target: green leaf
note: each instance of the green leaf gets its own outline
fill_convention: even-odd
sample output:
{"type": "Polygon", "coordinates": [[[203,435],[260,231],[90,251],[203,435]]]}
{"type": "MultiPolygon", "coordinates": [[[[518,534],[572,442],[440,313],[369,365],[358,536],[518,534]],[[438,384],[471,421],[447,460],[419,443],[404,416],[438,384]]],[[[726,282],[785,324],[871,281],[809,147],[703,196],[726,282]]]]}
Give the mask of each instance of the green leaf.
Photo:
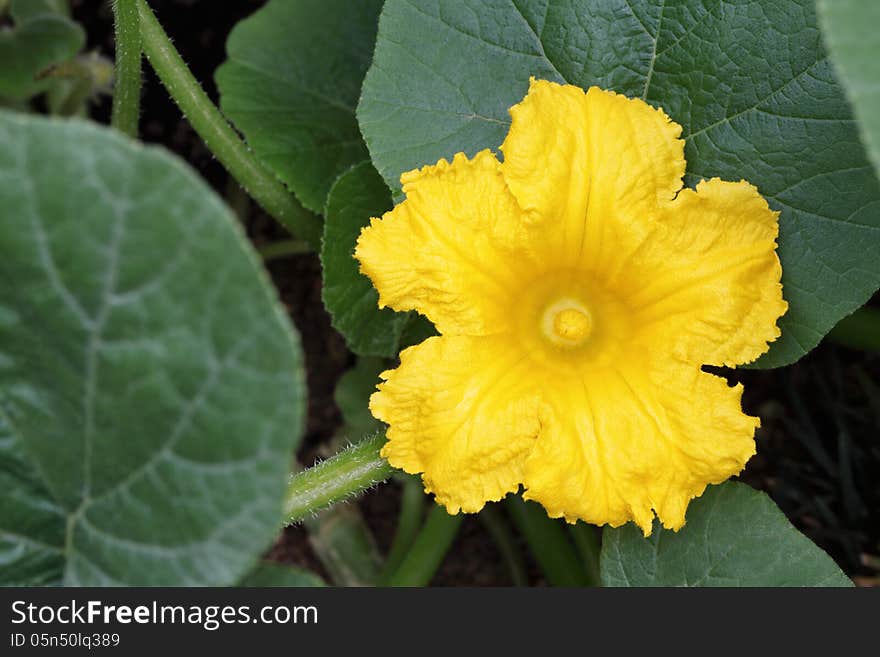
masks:
{"type": "Polygon", "coordinates": [[[66,122],[0,113],[0,344],[0,405],[6,421],[0,430],[0,578],[3,583],[61,582],[71,585],[226,585],[239,581],[277,533],[291,452],[301,433],[304,411],[304,379],[299,343],[259,263],[232,214],[194,172],[161,150],[142,147],[112,131],[79,121],[66,122]]]}
{"type": "Polygon", "coordinates": [[[683,128],[690,186],[703,177],[754,182],[773,208],[781,211],[780,257],[789,312],[780,320],[784,335],[757,364],[768,367],[792,363],[816,345],[835,323],[865,302],[877,288],[880,277],[880,189],[863,150],[845,98],[821,45],[812,0],[725,3],[676,0],[464,0],[452,4],[425,0],[387,0],[382,13],[373,64],[366,78],[357,115],[374,163],[391,188],[397,190],[400,173],[451,155],[499,147],[509,128],[508,108],[524,97],[530,75],[586,87],[597,85],[660,105],[683,128]]]}
{"type": "Polygon", "coordinates": [[[326,585],[320,577],[308,571],[295,567],[264,561],[252,572],[247,575],[237,586],[244,587],[256,587],[260,588],[279,587],[322,587],[326,585]]]}
{"type": "Polygon", "coordinates": [[[817,5],[826,45],[830,51],[837,71],[845,87],[859,122],[862,138],[878,175],[880,175],[880,57],[880,31],[880,3],[861,0],[818,0],[817,5]]]}
{"type": "Polygon", "coordinates": [[[603,533],[600,568],[603,586],[853,586],[830,557],[794,528],[767,495],[738,482],[728,482],[719,486],[710,486],[701,497],[691,502],[687,515],[687,525],[677,533],[663,529],[656,520],[652,535],[647,539],[632,522],[617,529],[606,528],[603,533]]]}
{"type": "Polygon", "coordinates": [[[291,188],[305,206],[316,212],[322,212],[328,191],[338,175],[368,156],[355,119],[355,108],[374,45],[381,0],[271,0],[266,6],[236,26],[227,42],[228,60],[217,70],[216,79],[221,98],[221,108],[244,134],[251,147],[291,188]]]}
{"type": "Polygon", "coordinates": [[[14,23],[13,29],[0,28],[0,96],[15,99],[25,99],[45,89],[46,82],[35,80],[36,75],[50,66],[67,60],[74,56],[85,44],[85,34],[80,26],[67,18],[48,2],[22,2],[13,2],[11,13],[14,23]]]}
{"type": "Polygon", "coordinates": [[[369,279],[359,271],[359,266],[353,255],[357,239],[362,228],[370,223],[370,217],[379,217],[392,207],[390,195],[380,176],[367,161],[356,166],[339,178],[330,191],[325,212],[324,236],[321,257],[324,274],[323,301],[331,316],[332,324],[345,338],[350,349],[358,354],[389,357],[395,355],[400,337],[409,314],[378,308],[378,295],[369,279]]]}
{"type": "Polygon", "coordinates": [[[399,348],[402,349],[421,343],[431,337],[439,335],[433,323],[422,315],[415,313],[410,313],[410,316],[403,329],[399,343],[399,348]]]}
{"type": "Polygon", "coordinates": [[[334,400],[342,415],[345,428],[353,437],[359,438],[368,434],[378,431],[382,425],[371,413],[368,406],[370,397],[376,389],[380,373],[388,368],[385,359],[367,357],[358,359],[354,367],[344,373],[340,378],[334,391],[334,400]]]}

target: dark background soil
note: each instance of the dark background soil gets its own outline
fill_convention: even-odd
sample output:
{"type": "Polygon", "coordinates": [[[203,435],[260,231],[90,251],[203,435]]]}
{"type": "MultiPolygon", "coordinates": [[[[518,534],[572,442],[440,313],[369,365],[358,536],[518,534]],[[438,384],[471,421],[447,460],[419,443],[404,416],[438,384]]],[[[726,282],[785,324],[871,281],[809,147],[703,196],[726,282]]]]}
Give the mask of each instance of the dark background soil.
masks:
{"type": "MultiPolygon", "coordinates": [[[[774,371],[735,371],[729,377],[745,383],[744,410],[763,419],[757,436],[758,450],[740,479],[769,493],[797,527],[834,557],[845,571],[863,585],[880,585],[880,395],[880,358],[825,342],[795,365],[774,371]]],[[[301,335],[307,362],[309,397],[307,432],[299,456],[307,464],[340,426],[340,414],[333,401],[334,384],[354,360],[341,337],[332,329],[321,301],[320,264],[314,255],[299,255],[271,262],[267,267],[301,335]]],[[[243,205],[243,220],[256,246],[285,237],[285,231],[242,195],[180,114],[146,63],[141,128],[143,140],[164,145],[189,162],[234,206],[243,205]]],[[[151,5],[195,75],[216,101],[213,72],[225,57],[225,40],[232,26],[264,4],[261,0],[151,0],[151,5]]],[[[504,585],[510,582],[497,549],[477,519],[469,516],[433,582],[437,585],[504,585]]],[[[398,486],[392,482],[367,493],[358,502],[382,550],[387,550],[395,528],[399,494],[398,486]]],[[[88,47],[112,58],[113,48],[112,16],[105,0],[72,0],[74,16],[88,30],[88,47]]],[[[301,527],[288,528],[270,552],[270,558],[322,570],[301,527]]],[[[92,117],[103,122],[109,121],[110,101],[104,97],[93,105],[92,117]]],[[[543,583],[534,562],[528,562],[532,583],[543,583]]]]}

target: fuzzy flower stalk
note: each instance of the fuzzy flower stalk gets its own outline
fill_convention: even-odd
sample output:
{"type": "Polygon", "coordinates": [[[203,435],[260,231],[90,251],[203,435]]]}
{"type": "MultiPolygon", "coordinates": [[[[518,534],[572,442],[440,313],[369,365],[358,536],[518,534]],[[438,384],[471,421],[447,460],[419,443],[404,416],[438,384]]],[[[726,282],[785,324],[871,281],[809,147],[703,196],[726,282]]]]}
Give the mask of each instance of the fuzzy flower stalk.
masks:
{"type": "Polygon", "coordinates": [[[702,181],[693,191],[682,187],[685,164],[681,127],[647,103],[593,87],[588,90],[532,79],[528,95],[510,110],[512,124],[502,147],[503,163],[488,149],[470,159],[463,154],[400,176],[406,200],[362,230],[354,255],[379,292],[379,306],[420,312],[433,322],[440,334],[402,352],[398,368],[385,372],[369,407],[389,427],[382,453],[394,467],[422,475],[424,485],[449,512],[475,512],[523,486],[523,496],[541,503],[550,516],[618,526],[632,519],[648,535],[656,515],[666,528],[681,529],[689,501],[740,471],[755,452],[754,432],[760,421],[741,411],[742,389],[700,369],[703,365],[734,366],[756,360],[780,334],[776,321],[788,308],[782,297],[781,268],[776,252],[777,216],[749,182],[702,181]]]}

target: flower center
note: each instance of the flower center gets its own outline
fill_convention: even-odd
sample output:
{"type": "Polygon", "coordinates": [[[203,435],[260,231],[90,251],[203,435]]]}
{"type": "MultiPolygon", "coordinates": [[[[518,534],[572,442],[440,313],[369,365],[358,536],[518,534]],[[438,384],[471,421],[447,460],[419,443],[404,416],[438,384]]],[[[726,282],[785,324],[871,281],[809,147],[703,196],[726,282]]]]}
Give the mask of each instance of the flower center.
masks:
{"type": "Polygon", "coordinates": [[[565,299],[552,304],[545,310],[542,320],[542,329],[545,336],[549,341],[558,346],[569,348],[580,346],[590,337],[593,327],[593,322],[589,311],[581,304],[571,299],[565,299]]]}

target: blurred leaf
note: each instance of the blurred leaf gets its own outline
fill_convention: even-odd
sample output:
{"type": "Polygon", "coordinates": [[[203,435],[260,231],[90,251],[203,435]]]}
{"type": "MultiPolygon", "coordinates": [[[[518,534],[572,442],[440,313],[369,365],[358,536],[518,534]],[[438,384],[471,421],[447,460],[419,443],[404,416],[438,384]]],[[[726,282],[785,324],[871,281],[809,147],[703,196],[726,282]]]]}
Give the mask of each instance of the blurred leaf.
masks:
{"type": "Polygon", "coordinates": [[[259,564],[257,568],[242,579],[238,586],[243,587],[273,588],[288,587],[321,587],[326,586],[322,579],[315,574],[297,567],[265,561],[259,564]]]}
{"type": "Polygon", "coordinates": [[[27,1],[18,0],[11,5],[11,14],[14,25],[11,29],[0,29],[0,96],[15,99],[25,99],[45,89],[48,83],[34,79],[38,74],[50,66],[67,60],[74,56],[85,44],[85,33],[79,25],[64,16],[63,4],[37,0],[27,1]]]}
{"type": "Polygon", "coordinates": [[[52,14],[70,18],[71,14],[69,0],[11,0],[11,13],[18,21],[23,21],[43,15],[52,14]]]}
{"type": "Polygon", "coordinates": [[[880,56],[880,3],[875,1],[855,0],[818,0],[817,6],[821,20],[825,42],[830,51],[837,71],[847,91],[860,125],[862,137],[877,172],[880,176],[880,56]]]}
{"type": "Polygon", "coordinates": [[[316,517],[304,519],[303,523],[308,530],[309,540],[315,552],[319,557],[331,580],[336,585],[350,587],[371,586],[376,583],[382,564],[381,558],[369,527],[355,504],[338,504],[321,512],[316,517]]]}
{"type": "Polygon", "coordinates": [[[745,179],[756,185],[774,209],[781,210],[779,250],[789,311],[782,319],[783,336],[757,364],[768,368],[793,362],[815,346],[837,321],[864,303],[877,288],[880,277],[880,189],[861,144],[845,98],[821,44],[812,0],[727,3],[668,0],[465,0],[451,4],[425,0],[387,0],[382,13],[373,64],[366,77],[357,115],[375,166],[395,193],[401,173],[462,151],[469,155],[501,144],[509,128],[508,108],[523,98],[531,76],[588,87],[595,84],[660,106],[683,127],[688,167],[687,184],[692,185],[702,178],[745,179]]]}
{"type": "Polygon", "coordinates": [[[633,522],[616,529],[604,529],[600,568],[603,586],[739,586],[853,586],[851,582],[828,555],[795,529],[767,495],[738,482],[728,482],[719,486],[710,486],[702,496],[692,501],[687,511],[687,525],[677,533],[662,528],[656,519],[652,535],[646,539],[633,522]]]}
{"type": "Polygon", "coordinates": [[[45,77],[51,84],[46,90],[45,102],[50,114],[56,116],[79,116],[84,117],[88,116],[89,102],[103,95],[112,95],[113,84],[115,72],[113,61],[93,52],[79,55],[69,61],[52,67],[45,77]]]}
{"type": "Polygon", "coordinates": [[[305,206],[318,213],[323,210],[327,194],[335,179],[350,166],[368,157],[355,119],[355,108],[374,45],[381,0],[271,0],[267,5],[237,25],[227,42],[228,60],[215,73],[223,110],[244,134],[250,146],[291,188],[305,206]]]}
{"type": "Polygon", "coordinates": [[[299,343],[262,269],[233,216],[206,184],[180,161],[157,149],[142,147],[110,130],[79,121],[67,122],[0,113],[0,294],[0,405],[6,421],[0,431],[0,583],[57,583],[72,585],[226,585],[239,581],[277,533],[290,456],[302,431],[305,391],[299,343]]]}
{"type": "Polygon", "coordinates": [[[324,274],[323,301],[331,316],[333,327],[344,336],[350,349],[358,354],[390,357],[396,354],[400,336],[409,314],[378,308],[378,295],[369,279],[359,271],[359,265],[353,254],[361,229],[369,224],[371,217],[381,217],[392,205],[388,189],[370,163],[364,162],[342,175],[333,186],[328,197],[325,213],[324,237],[321,257],[324,274]]]}

